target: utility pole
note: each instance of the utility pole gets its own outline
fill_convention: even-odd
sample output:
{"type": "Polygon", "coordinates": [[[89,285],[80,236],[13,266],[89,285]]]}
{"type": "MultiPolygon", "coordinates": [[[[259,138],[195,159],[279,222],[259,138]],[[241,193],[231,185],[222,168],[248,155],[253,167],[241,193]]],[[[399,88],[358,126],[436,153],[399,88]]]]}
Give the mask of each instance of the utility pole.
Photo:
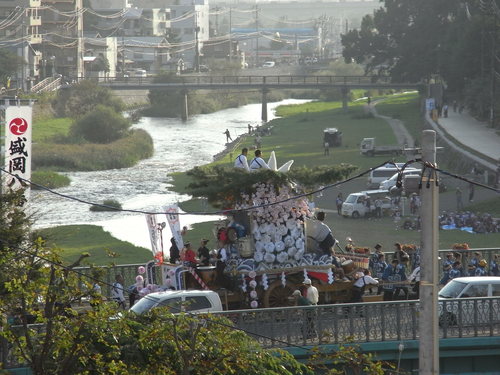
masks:
{"type": "Polygon", "coordinates": [[[232,8],[230,4],[229,11],[229,61],[231,64],[232,60],[232,8]]]}
{"type": "Polygon", "coordinates": [[[198,74],[200,72],[199,65],[200,67],[199,57],[200,59],[199,52],[199,31],[200,29],[198,25],[198,15],[196,9],[196,4],[195,6],[195,11],[194,15],[195,19],[194,18],[195,24],[195,70],[198,74]]]}
{"type": "Polygon", "coordinates": [[[256,43],[256,66],[260,65],[259,64],[259,39],[260,35],[259,28],[258,11],[258,7],[257,3],[255,7],[256,15],[256,32],[257,36],[256,43]]]}
{"type": "MultiPolygon", "coordinates": [[[[421,263],[419,334],[419,361],[420,375],[439,375],[439,349],[438,308],[438,248],[438,199],[437,172],[432,169],[424,169],[422,173],[422,221],[421,242],[422,246],[420,259],[421,263]]],[[[436,166],[436,133],[432,130],[424,130],[422,134],[422,161],[436,166]]]]}
{"type": "Polygon", "coordinates": [[[77,14],[77,26],[76,24],[77,32],[77,78],[83,79],[85,75],[84,54],[84,49],[83,26],[83,11],[82,0],[75,0],[75,10],[77,14]]]}

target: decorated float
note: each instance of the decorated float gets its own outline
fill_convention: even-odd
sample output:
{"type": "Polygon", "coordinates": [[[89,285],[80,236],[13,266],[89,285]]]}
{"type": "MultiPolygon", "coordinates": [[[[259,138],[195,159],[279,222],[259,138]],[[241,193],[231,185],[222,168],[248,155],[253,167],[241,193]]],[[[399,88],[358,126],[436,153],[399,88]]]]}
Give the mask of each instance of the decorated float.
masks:
{"type": "Polygon", "coordinates": [[[295,302],[291,297],[294,290],[301,289],[304,279],[309,278],[318,289],[321,303],[349,302],[352,282],[343,277],[351,275],[360,268],[368,268],[368,253],[347,253],[337,245],[337,253],[329,256],[323,253],[314,239],[320,223],[314,216],[314,204],[307,199],[317,188],[346,178],[355,168],[349,165],[342,165],[334,167],[300,168],[290,171],[291,161],[278,169],[273,152],[269,161],[270,168],[251,173],[241,169],[216,167],[208,169],[195,168],[190,173],[195,181],[188,187],[192,196],[205,197],[214,206],[222,209],[226,219],[215,223],[214,234],[219,248],[225,248],[228,258],[225,263],[223,280],[214,265],[196,268],[178,264],[170,264],[164,259],[159,260],[164,285],[174,289],[212,289],[218,291],[223,302],[230,307],[239,308],[275,307],[291,305],[295,302]]]}

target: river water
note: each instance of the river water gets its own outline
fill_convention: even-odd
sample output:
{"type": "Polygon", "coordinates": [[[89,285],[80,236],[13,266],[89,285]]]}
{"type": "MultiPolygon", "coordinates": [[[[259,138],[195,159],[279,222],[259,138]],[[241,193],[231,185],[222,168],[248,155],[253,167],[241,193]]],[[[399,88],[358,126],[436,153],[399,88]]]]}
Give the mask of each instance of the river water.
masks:
{"type": "MultiPolygon", "coordinates": [[[[185,123],[179,119],[143,117],[134,127],[146,130],[152,136],[154,143],[154,155],[130,168],[90,172],[77,172],[65,173],[71,180],[70,186],[55,190],[60,194],[91,202],[100,203],[107,199],[117,200],[126,209],[154,212],[161,212],[163,206],[189,199],[189,196],[181,195],[168,190],[171,172],[187,171],[195,166],[211,162],[214,155],[224,150],[226,138],[223,132],[228,129],[233,139],[248,131],[248,124],[256,126],[261,124],[261,104],[250,104],[242,107],[224,110],[210,114],[193,116],[185,123]]],[[[35,228],[44,228],[62,225],[81,224],[91,224],[101,226],[115,237],[146,248],[151,247],[144,214],[121,212],[91,212],[88,205],[61,197],[45,191],[34,191],[31,196],[31,201],[35,219],[35,228]]],[[[181,226],[218,218],[213,216],[182,215],[181,226]]],[[[284,101],[269,104],[269,120],[275,117],[274,110],[278,105],[300,103],[306,101],[289,99],[284,101]]],[[[171,236],[167,226],[164,236],[171,236]]]]}

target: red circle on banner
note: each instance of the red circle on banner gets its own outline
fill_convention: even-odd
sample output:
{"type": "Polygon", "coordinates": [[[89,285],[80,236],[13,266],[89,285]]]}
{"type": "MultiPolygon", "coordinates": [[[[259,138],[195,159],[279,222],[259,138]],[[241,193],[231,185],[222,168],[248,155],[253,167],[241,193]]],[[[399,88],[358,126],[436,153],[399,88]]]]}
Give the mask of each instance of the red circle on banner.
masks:
{"type": "Polygon", "coordinates": [[[21,135],[25,133],[28,129],[28,122],[23,118],[14,118],[9,124],[9,129],[12,134],[17,135],[21,135]]]}

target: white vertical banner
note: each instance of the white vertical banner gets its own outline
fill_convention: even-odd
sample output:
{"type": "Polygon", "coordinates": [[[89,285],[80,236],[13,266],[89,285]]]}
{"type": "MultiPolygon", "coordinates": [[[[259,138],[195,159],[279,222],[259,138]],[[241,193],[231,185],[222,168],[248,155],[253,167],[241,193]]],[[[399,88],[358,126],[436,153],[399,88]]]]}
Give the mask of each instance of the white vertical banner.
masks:
{"type": "Polygon", "coordinates": [[[154,257],[156,258],[163,253],[163,242],[162,233],[164,222],[162,226],[162,224],[158,224],[156,219],[156,215],[146,214],[146,219],[150,236],[151,244],[151,249],[154,257]]]}
{"type": "MultiPolygon", "coordinates": [[[[6,125],[5,134],[5,169],[14,175],[6,175],[3,181],[5,190],[16,190],[30,186],[20,181],[16,176],[29,180],[31,179],[31,162],[32,128],[32,106],[24,106],[12,105],[5,107],[5,121],[6,125]]],[[[25,196],[27,201],[29,197],[29,189],[26,189],[25,196]]]]}
{"type": "Polygon", "coordinates": [[[176,242],[178,249],[181,250],[184,246],[180,228],[180,222],[178,212],[179,214],[179,209],[177,205],[164,206],[166,216],[172,233],[172,235],[176,242]]]}

